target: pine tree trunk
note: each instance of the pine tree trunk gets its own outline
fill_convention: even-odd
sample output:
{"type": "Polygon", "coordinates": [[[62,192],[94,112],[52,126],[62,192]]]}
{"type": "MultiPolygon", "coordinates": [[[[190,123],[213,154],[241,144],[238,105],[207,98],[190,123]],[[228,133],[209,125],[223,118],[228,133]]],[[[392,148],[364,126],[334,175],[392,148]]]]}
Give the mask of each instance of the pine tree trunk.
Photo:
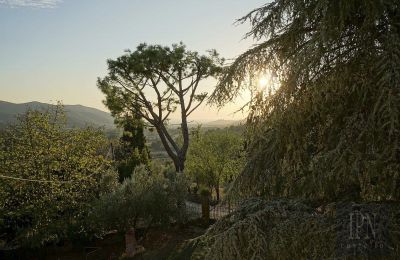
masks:
{"type": "Polygon", "coordinates": [[[182,158],[177,158],[174,162],[174,167],[175,165],[176,172],[178,172],[182,173],[184,169],[184,161],[186,161],[182,158]]]}

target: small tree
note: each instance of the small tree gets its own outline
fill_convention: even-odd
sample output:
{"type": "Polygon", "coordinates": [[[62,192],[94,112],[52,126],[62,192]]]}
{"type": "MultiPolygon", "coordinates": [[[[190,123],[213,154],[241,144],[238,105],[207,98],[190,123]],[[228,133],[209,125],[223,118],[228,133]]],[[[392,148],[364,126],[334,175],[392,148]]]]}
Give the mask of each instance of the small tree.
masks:
{"type": "Polygon", "coordinates": [[[215,190],[218,201],[220,198],[220,193],[219,188],[223,182],[231,182],[239,173],[243,167],[244,163],[243,144],[243,140],[239,134],[228,130],[217,130],[202,132],[198,128],[188,153],[187,171],[197,182],[215,190]]]}
{"type": "Polygon", "coordinates": [[[174,163],[176,170],[180,172],[184,170],[184,164],[189,144],[188,118],[203,102],[207,96],[208,92],[199,92],[199,84],[203,79],[216,76],[220,71],[223,61],[215,50],[209,51],[209,55],[200,55],[196,52],[188,51],[182,43],[172,45],[172,48],[158,45],[150,45],[142,44],[137,47],[136,51],[132,52],[128,50],[126,54],[114,60],[108,60],[109,74],[102,79],[98,78],[98,87],[106,96],[105,104],[114,115],[125,113],[137,115],[147,121],[157,132],[167,153],[174,163]],[[178,110],[181,121],[181,133],[183,142],[180,146],[167,129],[167,124],[171,114],[178,110]]]}
{"type": "Polygon", "coordinates": [[[146,144],[146,139],[144,135],[144,126],[143,122],[140,117],[136,115],[132,116],[125,114],[123,118],[117,118],[116,123],[123,128],[123,132],[121,137],[115,150],[115,158],[119,175],[120,182],[131,175],[136,167],[141,164],[145,165],[149,165],[149,151],[146,144]]]}
{"type": "Polygon", "coordinates": [[[115,189],[115,192],[104,194],[94,205],[91,217],[95,227],[105,231],[117,229],[120,232],[125,233],[126,251],[126,256],[132,257],[136,253],[137,245],[135,234],[135,230],[138,224],[146,226],[143,235],[144,238],[148,230],[155,225],[167,225],[173,222],[182,223],[186,218],[186,214],[185,207],[183,207],[187,184],[185,180],[185,176],[176,174],[176,172],[172,175],[165,171],[165,167],[149,167],[142,165],[135,168],[134,173],[115,189]]]}

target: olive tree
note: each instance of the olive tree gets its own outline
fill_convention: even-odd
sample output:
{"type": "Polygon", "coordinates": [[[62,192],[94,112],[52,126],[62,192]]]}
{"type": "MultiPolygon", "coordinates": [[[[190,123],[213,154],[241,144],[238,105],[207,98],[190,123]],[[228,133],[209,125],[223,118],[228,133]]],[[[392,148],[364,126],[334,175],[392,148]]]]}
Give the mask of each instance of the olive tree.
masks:
{"type": "Polygon", "coordinates": [[[130,177],[126,178],[122,184],[118,185],[114,192],[105,194],[94,204],[93,218],[100,226],[109,230],[116,229],[121,232],[125,232],[132,228],[136,228],[140,224],[146,226],[146,230],[154,225],[167,224],[184,221],[186,217],[185,207],[181,207],[186,194],[186,183],[185,176],[175,174],[171,176],[166,176],[161,172],[155,171],[144,165],[140,165],[135,168],[134,173],[130,177]]]}
{"type": "Polygon", "coordinates": [[[188,152],[187,171],[190,176],[199,184],[215,189],[217,200],[220,201],[220,186],[224,183],[231,183],[241,171],[244,165],[244,150],[243,139],[239,133],[236,133],[227,129],[203,131],[197,129],[194,134],[191,145],[188,152]]]}

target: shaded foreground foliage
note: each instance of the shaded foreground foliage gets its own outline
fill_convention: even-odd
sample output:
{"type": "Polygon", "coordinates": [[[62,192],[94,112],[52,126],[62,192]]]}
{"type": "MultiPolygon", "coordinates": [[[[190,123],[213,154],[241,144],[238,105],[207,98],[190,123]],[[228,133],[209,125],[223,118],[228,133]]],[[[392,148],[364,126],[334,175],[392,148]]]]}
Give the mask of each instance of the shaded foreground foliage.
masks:
{"type": "MultiPolygon", "coordinates": [[[[337,257],[354,256],[352,251],[341,251],[337,248],[341,241],[345,241],[349,235],[348,230],[341,225],[347,221],[349,211],[345,211],[344,214],[337,211],[339,204],[333,203],[323,208],[314,208],[299,200],[286,200],[282,199],[269,202],[261,199],[251,199],[244,202],[240,208],[231,214],[225,217],[209,228],[205,234],[188,242],[172,259],[329,259],[337,257]]],[[[348,209],[364,207],[375,210],[383,205],[387,209],[388,225],[390,240],[390,250],[383,255],[395,259],[400,257],[400,205],[391,203],[383,204],[370,203],[364,204],[349,203],[348,209]]],[[[363,244],[359,248],[358,256],[370,254],[368,242],[363,240],[363,244]]]]}

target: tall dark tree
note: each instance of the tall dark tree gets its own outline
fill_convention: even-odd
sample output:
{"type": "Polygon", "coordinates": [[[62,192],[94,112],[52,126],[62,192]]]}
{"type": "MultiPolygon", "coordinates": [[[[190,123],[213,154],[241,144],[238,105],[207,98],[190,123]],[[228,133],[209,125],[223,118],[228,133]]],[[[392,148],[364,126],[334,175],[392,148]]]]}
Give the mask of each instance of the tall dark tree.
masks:
{"type": "Polygon", "coordinates": [[[144,135],[144,123],[142,119],[137,115],[132,115],[126,114],[121,118],[116,119],[116,123],[123,128],[124,131],[122,135],[120,140],[123,142],[128,144],[128,149],[132,149],[134,147],[140,149],[138,150],[142,150],[146,148],[146,139],[144,135]]]}
{"type": "Polygon", "coordinates": [[[189,144],[188,118],[205,100],[208,92],[198,92],[201,87],[199,83],[206,78],[216,76],[220,71],[223,61],[215,51],[210,51],[208,55],[201,55],[196,52],[190,51],[182,44],[173,44],[171,48],[158,45],[140,44],[134,52],[128,50],[126,54],[114,60],[108,60],[108,66],[109,72],[107,76],[98,80],[98,86],[106,96],[105,104],[114,113],[126,113],[138,115],[157,131],[165,149],[174,164],[177,171],[183,171],[189,144]],[[183,141],[180,145],[168,130],[167,124],[171,114],[177,111],[181,120],[181,136],[183,141]]]}
{"type": "Polygon", "coordinates": [[[215,102],[223,103],[232,99],[260,75],[268,71],[275,76],[278,90],[271,95],[260,93],[254,97],[249,118],[252,131],[250,137],[250,160],[245,170],[237,182],[241,191],[247,194],[262,194],[270,198],[277,196],[299,196],[323,200],[350,198],[360,200],[400,200],[400,194],[400,97],[400,2],[396,0],[276,0],[253,11],[244,17],[239,22],[251,21],[252,29],[247,35],[263,42],[241,55],[227,70],[214,97],[215,102]]]}
{"type": "Polygon", "coordinates": [[[146,144],[146,139],[144,133],[144,123],[142,119],[137,115],[131,115],[125,114],[122,118],[120,117],[116,119],[116,123],[124,130],[118,144],[115,148],[115,157],[119,174],[119,178],[121,182],[126,178],[132,175],[134,168],[141,164],[148,165],[150,156],[148,148],[146,144]]]}

